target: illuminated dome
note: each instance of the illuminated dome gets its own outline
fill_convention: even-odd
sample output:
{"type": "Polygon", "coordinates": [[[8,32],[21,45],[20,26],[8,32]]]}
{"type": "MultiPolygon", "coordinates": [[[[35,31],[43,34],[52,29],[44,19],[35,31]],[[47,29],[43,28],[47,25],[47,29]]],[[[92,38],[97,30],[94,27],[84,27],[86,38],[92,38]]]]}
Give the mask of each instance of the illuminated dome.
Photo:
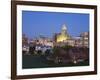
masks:
{"type": "Polygon", "coordinates": [[[67,30],[67,28],[65,24],[63,24],[62,29],[63,30],[67,30]]]}
{"type": "Polygon", "coordinates": [[[61,31],[61,33],[57,35],[57,42],[62,42],[70,38],[69,37],[69,36],[67,32],[67,28],[65,24],[63,24],[61,31]]]}

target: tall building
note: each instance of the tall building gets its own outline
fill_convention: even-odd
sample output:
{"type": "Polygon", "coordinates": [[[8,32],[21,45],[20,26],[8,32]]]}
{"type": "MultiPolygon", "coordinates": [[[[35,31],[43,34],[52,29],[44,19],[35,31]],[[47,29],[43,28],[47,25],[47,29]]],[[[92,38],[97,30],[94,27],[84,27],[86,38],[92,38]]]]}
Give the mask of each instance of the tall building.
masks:
{"type": "Polygon", "coordinates": [[[70,39],[69,35],[67,31],[67,28],[65,24],[63,24],[61,31],[61,33],[57,34],[56,37],[56,42],[60,42],[64,41],[68,39],[70,39]]]}
{"type": "Polygon", "coordinates": [[[79,38],[76,37],[74,38],[75,39],[75,44],[75,46],[84,47],[89,47],[89,32],[83,32],[81,33],[79,38]],[[77,38],[76,40],[75,38],[77,38]]]}
{"type": "Polygon", "coordinates": [[[89,47],[89,32],[85,32],[81,33],[80,37],[81,35],[82,45],[85,47],[89,47]]]}

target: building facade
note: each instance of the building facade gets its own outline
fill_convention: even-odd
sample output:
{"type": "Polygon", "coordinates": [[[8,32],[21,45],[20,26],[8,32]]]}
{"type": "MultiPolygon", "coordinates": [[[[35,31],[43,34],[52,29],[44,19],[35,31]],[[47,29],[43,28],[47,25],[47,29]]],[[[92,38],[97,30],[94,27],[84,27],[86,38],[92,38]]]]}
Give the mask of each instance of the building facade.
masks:
{"type": "Polygon", "coordinates": [[[54,45],[55,46],[65,46],[66,45],[78,47],[89,47],[89,32],[82,32],[78,38],[77,36],[73,37],[69,36],[66,25],[65,24],[62,26],[61,33],[55,33],[54,38],[54,42],[55,40],[54,45]]]}
{"type": "Polygon", "coordinates": [[[56,37],[57,37],[56,40],[56,42],[62,42],[68,39],[70,39],[70,37],[67,31],[67,28],[65,24],[62,26],[61,33],[58,33],[56,37]]]}

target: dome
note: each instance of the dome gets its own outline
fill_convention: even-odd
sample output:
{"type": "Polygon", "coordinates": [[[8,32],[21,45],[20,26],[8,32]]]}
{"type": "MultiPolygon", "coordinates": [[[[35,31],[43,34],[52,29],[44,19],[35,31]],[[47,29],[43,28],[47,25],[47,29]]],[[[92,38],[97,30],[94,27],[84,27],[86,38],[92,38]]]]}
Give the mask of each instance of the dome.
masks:
{"type": "Polygon", "coordinates": [[[65,24],[62,25],[62,30],[60,34],[57,35],[57,42],[61,42],[66,40],[69,39],[70,39],[69,34],[67,32],[67,28],[65,24]]]}
{"type": "Polygon", "coordinates": [[[65,24],[63,24],[62,29],[63,30],[67,30],[67,28],[65,24]]]}

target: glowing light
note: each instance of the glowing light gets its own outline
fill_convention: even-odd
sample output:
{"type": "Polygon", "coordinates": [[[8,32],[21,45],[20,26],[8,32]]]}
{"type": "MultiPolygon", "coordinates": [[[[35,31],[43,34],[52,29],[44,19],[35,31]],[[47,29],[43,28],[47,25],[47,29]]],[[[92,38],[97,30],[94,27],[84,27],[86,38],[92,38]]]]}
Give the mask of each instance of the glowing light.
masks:
{"type": "Polygon", "coordinates": [[[68,39],[69,38],[65,35],[58,35],[57,38],[57,42],[61,42],[68,39]]]}
{"type": "Polygon", "coordinates": [[[63,42],[65,40],[69,39],[69,37],[67,33],[67,28],[65,24],[62,26],[62,30],[61,33],[57,35],[57,40],[55,41],[59,42],[63,42]]]}

